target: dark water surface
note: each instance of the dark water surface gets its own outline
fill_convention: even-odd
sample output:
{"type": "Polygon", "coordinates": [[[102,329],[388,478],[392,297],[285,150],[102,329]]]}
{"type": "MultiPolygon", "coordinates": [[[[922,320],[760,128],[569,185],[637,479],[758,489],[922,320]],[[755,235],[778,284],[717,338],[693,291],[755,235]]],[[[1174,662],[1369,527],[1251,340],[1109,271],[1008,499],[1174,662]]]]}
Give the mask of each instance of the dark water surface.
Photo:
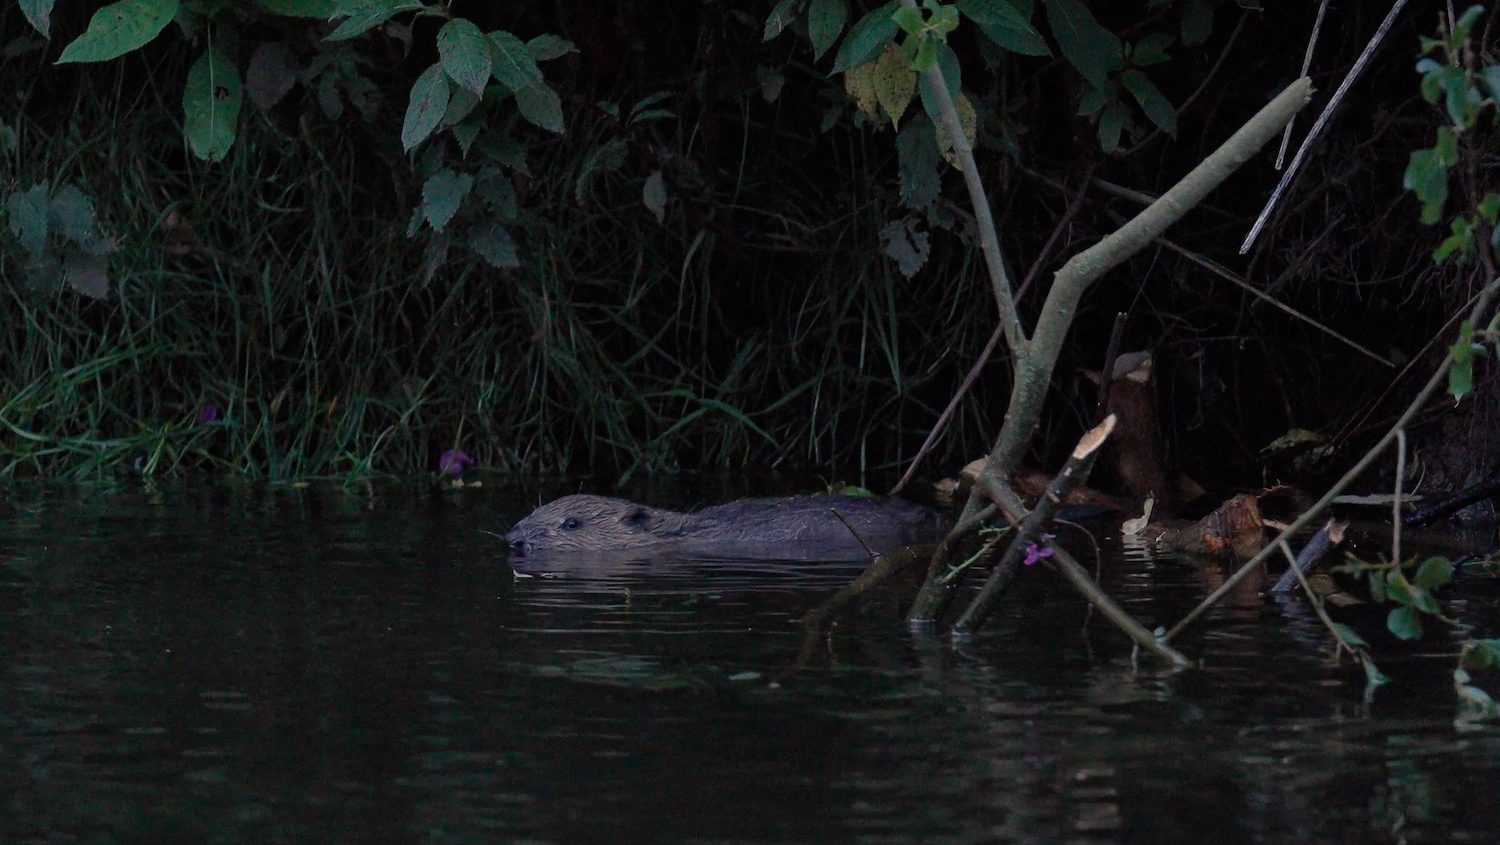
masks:
{"type": "MultiPolygon", "coordinates": [[[[326,491],[245,489],[8,491],[0,508],[0,843],[637,842],[1482,842],[1500,841],[1500,727],[1456,725],[1450,684],[1452,637],[1407,647],[1380,665],[1397,680],[1364,707],[1360,670],[1328,662],[1328,639],[1301,603],[1278,604],[1246,589],[1178,644],[1204,667],[1173,674],[1147,658],[1133,666],[1128,646],[1041,568],[1025,570],[990,631],[963,644],[911,635],[898,620],[909,583],[868,597],[818,644],[811,666],[772,685],[798,655],[801,617],[857,572],[848,566],[680,563],[512,581],[500,542],[476,529],[504,530],[535,498],[488,489],[436,494],[414,489],[355,496],[326,491]]],[[[1217,568],[1115,548],[1105,566],[1104,584],[1147,625],[1170,625],[1213,586],[1217,568]]],[[[1499,630],[1491,583],[1461,582],[1449,610],[1493,637],[1499,630]]]]}

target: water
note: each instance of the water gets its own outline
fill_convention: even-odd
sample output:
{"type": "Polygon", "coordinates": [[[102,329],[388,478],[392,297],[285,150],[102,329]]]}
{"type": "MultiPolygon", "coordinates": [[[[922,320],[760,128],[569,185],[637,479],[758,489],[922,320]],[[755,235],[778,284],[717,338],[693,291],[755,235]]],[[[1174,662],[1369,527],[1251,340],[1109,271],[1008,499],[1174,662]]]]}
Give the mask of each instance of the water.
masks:
{"type": "MultiPolygon", "coordinates": [[[[1328,638],[1301,602],[1276,603],[1243,590],[1177,644],[1204,667],[1174,673],[1131,650],[1052,575],[1027,568],[987,631],[963,644],[909,634],[898,618],[911,582],[876,591],[815,642],[808,668],[790,672],[803,641],[799,620],[857,572],[849,566],[685,563],[512,581],[498,540],[475,529],[504,529],[535,498],[493,490],[436,493],[410,488],[356,496],[307,489],[7,491],[0,520],[0,843],[603,842],[774,843],[995,842],[1493,842],[1500,818],[1492,787],[1500,770],[1500,728],[1454,723],[1449,636],[1403,648],[1381,641],[1382,668],[1398,681],[1363,706],[1361,671],[1327,661],[1328,638]]],[[[1220,569],[1106,543],[1105,586],[1149,626],[1170,625],[1212,588],[1220,569]]],[[[1493,582],[1464,579],[1449,607],[1465,624],[1499,631],[1493,582]]]]}

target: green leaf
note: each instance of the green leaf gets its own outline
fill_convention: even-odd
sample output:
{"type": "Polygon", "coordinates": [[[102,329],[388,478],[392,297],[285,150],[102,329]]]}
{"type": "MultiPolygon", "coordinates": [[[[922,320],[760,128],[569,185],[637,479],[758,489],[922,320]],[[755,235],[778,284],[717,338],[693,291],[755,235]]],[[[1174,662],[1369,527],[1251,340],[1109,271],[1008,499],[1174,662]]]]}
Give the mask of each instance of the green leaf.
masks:
{"type": "Polygon", "coordinates": [[[323,39],[327,41],[338,41],[353,38],[385,22],[401,12],[419,10],[423,8],[423,4],[419,2],[404,2],[404,0],[344,0],[339,6],[333,17],[347,16],[345,20],[323,39]]]}
{"type": "Polygon", "coordinates": [[[899,168],[899,197],[902,205],[918,211],[926,210],[937,198],[940,191],[939,163],[942,159],[937,146],[933,125],[924,114],[908,123],[898,134],[896,140],[899,168]]]}
{"type": "Polygon", "coordinates": [[[239,72],[225,54],[216,49],[209,49],[197,60],[189,71],[183,98],[185,129],[192,152],[199,158],[212,162],[222,160],[235,140],[238,118],[242,103],[243,93],[239,72]]]}
{"type": "Polygon", "coordinates": [[[1126,108],[1120,100],[1112,99],[1100,115],[1097,135],[1101,149],[1107,153],[1111,153],[1118,149],[1121,135],[1128,116],[1126,108]]]}
{"type": "Polygon", "coordinates": [[[338,6],[337,0],[260,0],[262,6],[274,13],[286,16],[314,18],[326,20],[334,14],[338,6]]]}
{"type": "Polygon", "coordinates": [[[409,151],[426,139],[437,127],[446,111],[450,95],[450,86],[439,64],[435,63],[421,74],[412,87],[408,107],[404,115],[401,137],[404,150],[409,151]]]}
{"type": "Polygon", "coordinates": [[[172,19],[178,10],[179,0],[120,0],[100,9],[92,17],[86,31],[65,48],[56,63],[107,61],[142,46],[155,38],[172,19]]]}
{"type": "Polygon", "coordinates": [[[1213,23],[1213,5],[1211,0],[1188,0],[1184,7],[1181,24],[1182,40],[1185,46],[1195,46],[1205,43],[1212,31],[1213,23]]]}
{"type": "Polygon", "coordinates": [[[1403,176],[1403,186],[1414,193],[1422,205],[1420,219],[1425,224],[1433,224],[1439,220],[1448,195],[1448,178],[1447,167],[1434,149],[1422,149],[1411,152],[1408,165],[1403,176]]]}
{"type": "Polygon", "coordinates": [[[539,62],[557,59],[569,53],[575,53],[579,51],[573,43],[554,34],[544,33],[533,38],[525,44],[533,60],[539,62]]]}
{"type": "Polygon", "coordinates": [[[1402,605],[1409,605],[1414,601],[1413,587],[1401,571],[1391,570],[1387,572],[1386,583],[1387,594],[1390,600],[1402,605]]]}
{"type": "Polygon", "coordinates": [[[50,200],[48,217],[50,222],[63,237],[74,244],[81,246],[92,244],[97,240],[96,219],[92,200],[81,190],[72,184],[64,184],[57,189],[50,200]]]}
{"type": "Polygon", "coordinates": [[[1428,590],[1418,588],[1413,591],[1412,601],[1411,605],[1415,610],[1434,615],[1439,615],[1441,610],[1434,596],[1428,590]]]}
{"type": "Polygon", "coordinates": [[[468,243],[471,249],[493,267],[500,269],[512,269],[520,266],[516,246],[508,229],[494,221],[490,221],[470,232],[468,243]]]}
{"type": "Polygon", "coordinates": [[[481,169],[474,189],[484,202],[486,210],[496,218],[502,221],[511,221],[517,218],[518,211],[518,202],[514,187],[509,176],[496,167],[491,166],[481,169]]]}
{"type": "Polygon", "coordinates": [[[1469,220],[1461,217],[1456,217],[1450,221],[1450,235],[1444,239],[1434,251],[1433,258],[1436,263],[1442,263],[1456,253],[1467,253],[1473,246],[1473,226],[1469,220]]]}
{"type": "Polygon", "coordinates": [[[1500,101],[1500,65],[1488,65],[1479,72],[1478,76],[1480,80],[1488,89],[1490,93],[1489,95],[1492,100],[1500,101]]]}
{"type": "Polygon", "coordinates": [[[453,127],[463,122],[482,101],[480,96],[464,88],[453,88],[450,93],[450,98],[439,126],[444,127],[453,127]]]}
{"type": "Polygon", "coordinates": [[[1029,10],[1024,15],[1006,0],[958,0],[957,7],[961,13],[972,21],[988,39],[1003,48],[1022,55],[1051,56],[1050,50],[1044,38],[1029,22],[1029,10]]]}
{"type": "Polygon", "coordinates": [[[767,17],[763,31],[763,41],[769,41],[779,36],[795,18],[803,0],[780,0],[767,17]]]}
{"type": "Polygon", "coordinates": [[[64,257],[63,266],[64,278],[67,284],[75,290],[91,298],[100,299],[107,297],[109,286],[108,263],[106,258],[76,249],[70,249],[64,257]]]}
{"type": "Polygon", "coordinates": [[[898,27],[910,36],[919,36],[925,27],[925,18],[920,8],[902,6],[894,11],[891,17],[898,27]]]}
{"type": "Polygon", "coordinates": [[[489,40],[472,22],[462,18],[454,18],[446,23],[438,33],[437,46],[443,70],[455,83],[481,97],[491,74],[491,48],[489,40]]]}
{"type": "Polygon", "coordinates": [[[1124,66],[1123,47],[1118,37],[1100,25],[1086,6],[1077,0],[1049,0],[1046,7],[1050,27],[1069,63],[1097,88],[1107,85],[1109,75],[1124,66]]]}
{"type": "Polygon", "coordinates": [[[1158,127],[1175,139],[1177,126],[1175,110],[1151,80],[1140,70],[1132,68],[1121,74],[1121,83],[1135,98],[1149,119],[1158,127]]]}
{"type": "Polygon", "coordinates": [[[522,117],[536,126],[557,134],[564,134],[565,130],[560,99],[554,91],[544,83],[540,83],[515,92],[515,98],[522,117]]]}
{"type": "Polygon", "coordinates": [[[1077,116],[1089,116],[1097,113],[1116,97],[1110,88],[1093,88],[1080,98],[1077,116]]]}
{"type": "Polygon", "coordinates": [[[1344,644],[1354,649],[1364,648],[1368,648],[1368,643],[1352,628],[1346,625],[1339,623],[1333,623],[1332,628],[1340,641],[1344,644]]]}
{"type": "Polygon", "coordinates": [[[812,0],[808,10],[808,32],[814,51],[815,60],[820,59],[838,38],[846,23],[848,11],[845,0],[812,0]]]}
{"type": "Polygon", "coordinates": [[[667,195],[663,174],[660,168],[652,171],[643,184],[642,193],[642,202],[660,224],[665,218],[665,210],[667,195]]]}
{"type": "Polygon", "coordinates": [[[55,0],[20,0],[19,4],[21,11],[31,25],[45,38],[50,38],[50,17],[55,0]]]}
{"type": "Polygon", "coordinates": [[[542,83],[543,77],[526,44],[507,31],[496,31],[489,34],[492,56],[492,72],[495,78],[514,93],[542,83]]]}
{"type": "Polygon", "coordinates": [[[1478,670],[1500,666],[1500,639],[1481,639],[1469,641],[1463,652],[1461,662],[1464,668],[1478,670]]]}
{"type": "Polygon", "coordinates": [[[892,221],[882,228],[880,235],[885,253],[895,261],[899,270],[907,278],[913,277],[927,261],[930,252],[929,235],[924,231],[918,231],[912,219],[892,221]]]}
{"type": "Polygon", "coordinates": [[[1394,635],[1403,640],[1412,640],[1422,637],[1422,625],[1418,613],[1412,608],[1403,606],[1392,609],[1387,618],[1387,629],[1394,635]]]}
{"type": "Polygon", "coordinates": [[[915,93],[916,77],[899,50],[889,45],[875,64],[873,78],[874,88],[877,99],[894,126],[899,127],[899,122],[915,93]]]}
{"type": "Polygon", "coordinates": [[[898,27],[891,16],[900,4],[898,0],[891,0],[868,13],[853,25],[837,52],[832,72],[837,73],[869,62],[882,52],[896,34],[898,27]]]}
{"type": "Polygon", "coordinates": [[[1369,584],[1372,603],[1381,604],[1386,603],[1388,597],[1386,592],[1384,574],[1379,571],[1370,572],[1369,579],[1369,584]]]}
{"type": "Polygon", "coordinates": [[[1130,63],[1137,67],[1142,67],[1166,62],[1171,59],[1166,50],[1174,40],[1173,36],[1163,33],[1154,33],[1143,37],[1132,46],[1130,63]]]}
{"type": "Polygon", "coordinates": [[[470,174],[459,174],[448,168],[444,168],[427,179],[422,186],[422,214],[434,230],[441,232],[452,218],[464,199],[473,187],[474,179],[470,174]]]}
{"type": "MultiPolygon", "coordinates": [[[[939,44],[937,52],[937,66],[950,95],[956,105],[961,95],[961,69],[956,53],[947,44],[939,44]]],[[[923,108],[935,126],[942,127],[942,119],[937,97],[925,74],[919,74],[916,78],[923,108]]]]}
{"type": "Polygon", "coordinates": [[[44,250],[48,229],[48,216],[50,185],[46,180],[35,184],[29,191],[12,193],[7,197],[5,206],[8,227],[23,248],[29,253],[38,254],[44,250]]]}

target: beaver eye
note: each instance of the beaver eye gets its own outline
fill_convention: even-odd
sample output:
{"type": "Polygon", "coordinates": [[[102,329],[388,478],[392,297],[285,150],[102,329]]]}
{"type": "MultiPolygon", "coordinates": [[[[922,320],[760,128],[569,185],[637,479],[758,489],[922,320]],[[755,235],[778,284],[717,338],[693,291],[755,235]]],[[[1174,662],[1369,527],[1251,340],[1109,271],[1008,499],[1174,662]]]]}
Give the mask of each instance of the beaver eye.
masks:
{"type": "Polygon", "coordinates": [[[580,523],[575,518],[565,518],[561,524],[561,528],[566,531],[573,531],[580,527],[580,523]]]}

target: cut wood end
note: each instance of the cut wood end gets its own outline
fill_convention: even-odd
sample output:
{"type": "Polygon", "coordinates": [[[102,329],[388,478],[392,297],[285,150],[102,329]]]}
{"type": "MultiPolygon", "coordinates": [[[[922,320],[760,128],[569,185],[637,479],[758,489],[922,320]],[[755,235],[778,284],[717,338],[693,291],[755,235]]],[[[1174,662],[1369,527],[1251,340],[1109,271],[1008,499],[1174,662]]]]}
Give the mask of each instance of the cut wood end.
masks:
{"type": "Polygon", "coordinates": [[[1331,542],[1336,545],[1343,542],[1345,532],[1350,524],[1346,521],[1340,521],[1336,519],[1330,519],[1323,529],[1331,542]]]}
{"type": "Polygon", "coordinates": [[[1111,413],[1100,423],[1081,437],[1072,454],[1072,459],[1081,459],[1091,454],[1098,449],[1112,432],[1116,424],[1117,419],[1115,414],[1111,413]]]}

